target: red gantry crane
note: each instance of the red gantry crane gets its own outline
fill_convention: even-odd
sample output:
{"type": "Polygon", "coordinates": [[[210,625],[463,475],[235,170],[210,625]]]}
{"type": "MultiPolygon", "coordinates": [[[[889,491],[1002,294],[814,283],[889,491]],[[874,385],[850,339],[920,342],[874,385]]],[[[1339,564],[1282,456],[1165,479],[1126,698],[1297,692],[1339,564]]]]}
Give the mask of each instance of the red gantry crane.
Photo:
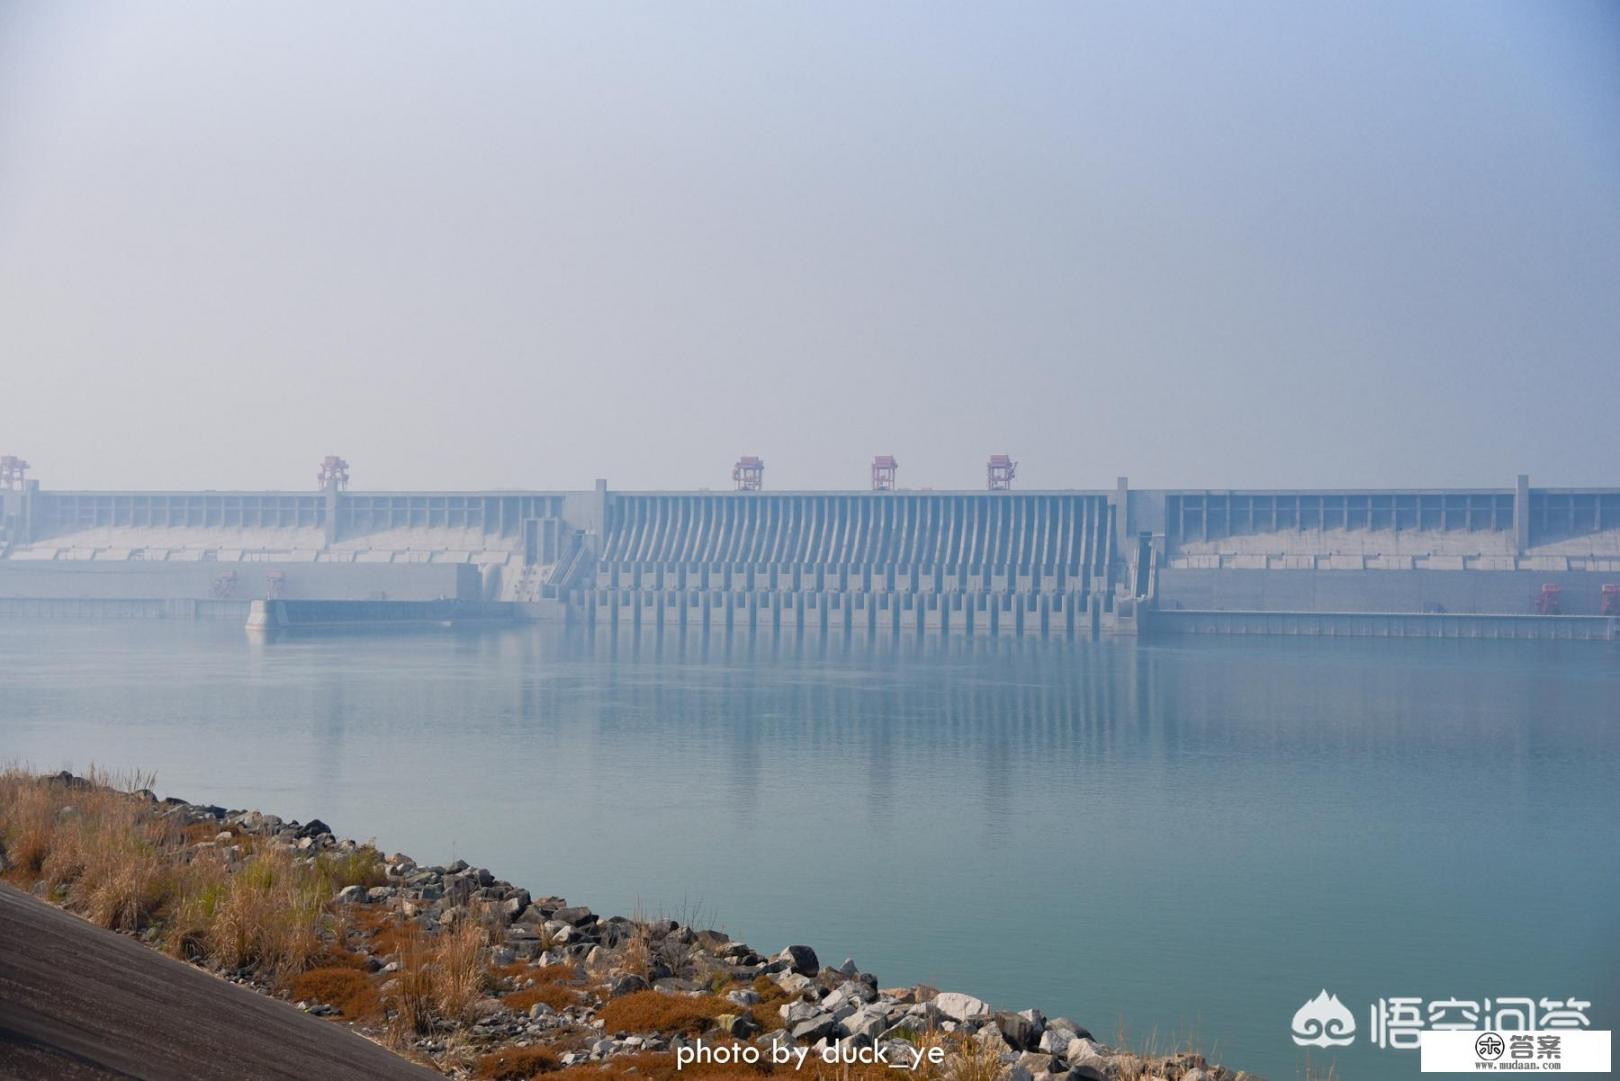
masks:
{"type": "Polygon", "coordinates": [[[895,489],[898,463],[892,455],[878,455],[872,460],[871,471],[871,485],[873,491],[891,491],[895,489]]]}
{"type": "Polygon", "coordinates": [[[327,488],[330,482],[335,481],[337,486],[340,490],[346,488],[349,478],[349,465],[343,458],[333,455],[328,455],[322,461],[317,476],[318,488],[323,490],[327,488]]]}
{"type": "Polygon", "coordinates": [[[23,487],[27,471],[30,466],[28,462],[15,455],[0,456],[0,489],[17,490],[23,487]]]}
{"type": "Polygon", "coordinates": [[[1011,491],[1013,480],[1016,474],[1017,463],[1004,453],[990,456],[987,467],[987,486],[989,491],[1011,491]]]}
{"type": "Polygon", "coordinates": [[[742,456],[735,464],[731,475],[737,491],[745,491],[756,492],[762,490],[763,461],[758,456],[742,456]]]}

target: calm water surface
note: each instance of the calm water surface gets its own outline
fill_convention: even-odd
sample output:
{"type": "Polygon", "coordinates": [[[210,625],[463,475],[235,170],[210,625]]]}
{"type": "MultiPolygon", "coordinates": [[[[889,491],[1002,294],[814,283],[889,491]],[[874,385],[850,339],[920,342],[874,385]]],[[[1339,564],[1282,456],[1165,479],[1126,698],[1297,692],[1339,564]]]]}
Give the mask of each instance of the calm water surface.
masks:
{"type": "Polygon", "coordinates": [[[1169,643],[777,642],[744,638],[610,640],[543,630],[249,640],[238,627],[186,623],[0,622],[0,757],[40,766],[156,770],[162,793],[310,819],[430,862],[462,857],[521,884],[609,912],[694,913],[765,950],[808,941],[832,964],[849,955],[888,984],[921,981],[1073,1017],[1105,1038],[1191,1035],[1218,1058],[1274,1079],[1300,1077],[1304,1059],[1287,1034],[1294,1009],[1326,987],[1355,1011],[1363,1035],[1337,1059],[1341,1078],[1418,1077],[1416,1054],[1367,1048],[1367,1006],[1380,997],[1575,996],[1593,1001],[1593,1027],[1614,1028],[1620,995],[1620,650],[1603,644],[1185,639],[1169,643]]]}

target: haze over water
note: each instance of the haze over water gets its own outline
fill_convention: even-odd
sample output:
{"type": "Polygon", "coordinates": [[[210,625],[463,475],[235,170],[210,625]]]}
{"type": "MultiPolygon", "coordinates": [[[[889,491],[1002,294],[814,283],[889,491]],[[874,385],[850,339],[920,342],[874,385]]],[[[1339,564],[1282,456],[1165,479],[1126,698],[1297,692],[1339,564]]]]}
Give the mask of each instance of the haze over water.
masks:
{"type": "Polygon", "coordinates": [[[1346,1078],[1418,1076],[1416,1054],[1366,1048],[1367,1006],[1381,996],[1589,998],[1593,1028],[1612,1028],[1620,989],[1619,785],[1620,659],[1611,645],[1195,639],[1161,643],[774,641],[767,637],[614,638],[529,628],[491,633],[304,637],[255,644],[234,624],[0,622],[0,755],[37,766],[157,770],[159,792],[309,819],[429,862],[465,858],[519,884],[612,913],[644,908],[707,920],[763,950],[808,941],[833,965],[849,954],[888,985],[920,981],[1072,1017],[1110,1041],[1121,1021],[1134,1039],[1192,1033],[1214,1059],[1276,1079],[1296,1077],[1303,1059],[1287,1035],[1293,1011],[1325,987],[1351,1007],[1364,1034],[1338,1061],[1346,1078]]]}

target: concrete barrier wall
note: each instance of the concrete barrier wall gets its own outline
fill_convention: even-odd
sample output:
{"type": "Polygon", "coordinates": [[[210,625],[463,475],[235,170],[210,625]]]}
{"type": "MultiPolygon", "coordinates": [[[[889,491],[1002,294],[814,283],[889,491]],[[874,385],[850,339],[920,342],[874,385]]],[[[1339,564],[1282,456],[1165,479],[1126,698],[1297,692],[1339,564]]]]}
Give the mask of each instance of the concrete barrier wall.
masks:
{"type": "Polygon", "coordinates": [[[1168,559],[1179,560],[1315,557],[1339,554],[1423,559],[1428,556],[1498,559],[1540,554],[1581,559],[1620,558],[1620,489],[1569,489],[1529,488],[1526,480],[1516,489],[1198,491],[1182,490],[1133,490],[1128,493],[1129,529],[1162,535],[1168,559]]]}
{"type": "Polygon", "coordinates": [[[1238,612],[1161,610],[1152,615],[1154,635],[1194,634],[1453,639],[1489,639],[1553,641],[1620,641],[1620,619],[1578,615],[1521,615],[1311,612],[1238,612]]]}
{"type": "Polygon", "coordinates": [[[299,563],[150,563],[137,560],[117,562],[67,561],[34,562],[0,561],[0,598],[253,600],[271,597],[276,574],[281,576],[278,595],[289,599],[374,599],[429,600],[441,598],[476,600],[481,596],[478,568],[464,564],[354,564],[346,565],[299,563]],[[235,573],[234,581],[221,584],[221,577],[235,573]]]}
{"type": "Polygon", "coordinates": [[[325,492],[135,492],[41,491],[36,494],[33,516],[36,539],[100,528],[272,530],[326,529],[329,507],[336,506],[335,530],[338,537],[401,529],[441,529],[511,536],[518,533],[525,519],[555,517],[562,512],[564,492],[340,492],[331,502],[325,492]]]}
{"type": "Polygon", "coordinates": [[[1544,585],[1559,585],[1562,613],[1572,615],[1598,615],[1603,584],[1620,582],[1620,576],[1588,572],[1539,573],[1531,571],[1318,570],[1166,569],[1159,576],[1161,609],[1292,612],[1434,612],[1508,614],[1534,614],[1544,585]]]}

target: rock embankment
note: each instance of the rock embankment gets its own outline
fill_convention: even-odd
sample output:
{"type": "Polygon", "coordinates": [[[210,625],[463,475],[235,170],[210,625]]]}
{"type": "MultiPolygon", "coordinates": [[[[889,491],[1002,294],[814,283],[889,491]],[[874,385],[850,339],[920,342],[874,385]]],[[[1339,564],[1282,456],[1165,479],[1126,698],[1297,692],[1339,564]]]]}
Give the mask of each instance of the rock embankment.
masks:
{"type": "MultiPolygon", "coordinates": [[[[886,988],[850,960],[828,967],[806,944],[764,953],[719,932],[664,919],[605,917],[560,897],[536,895],[464,861],[432,866],[335,836],[325,823],[285,821],[273,815],[164,799],[145,791],[129,795],[181,837],[183,862],[226,868],[230,875],[264,877],[263,867],[303,868],[324,894],[312,912],[309,948],[292,958],[220,954],[214,927],[187,946],[175,928],[184,923],[180,901],[131,929],[234,980],[295,1001],[309,1013],[338,1020],[450,1075],[513,1079],[563,1072],[578,1078],[669,1078],[677,1062],[695,1074],[739,1076],[797,1068],[806,1076],[847,1076],[846,1062],[875,1081],[878,1069],[895,1064],[937,1081],[1257,1081],[1186,1051],[1168,1054],[1109,1046],[1080,1023],[1034,1010],[1001,1011],[974,996],[919,986],[886,988]]],[[[72,895],[47,879],[34,883],[36,891],[69,902],[72,895]]],[[[58,777],[48,784],[83,784],[82,779],[58,777]]]]}

